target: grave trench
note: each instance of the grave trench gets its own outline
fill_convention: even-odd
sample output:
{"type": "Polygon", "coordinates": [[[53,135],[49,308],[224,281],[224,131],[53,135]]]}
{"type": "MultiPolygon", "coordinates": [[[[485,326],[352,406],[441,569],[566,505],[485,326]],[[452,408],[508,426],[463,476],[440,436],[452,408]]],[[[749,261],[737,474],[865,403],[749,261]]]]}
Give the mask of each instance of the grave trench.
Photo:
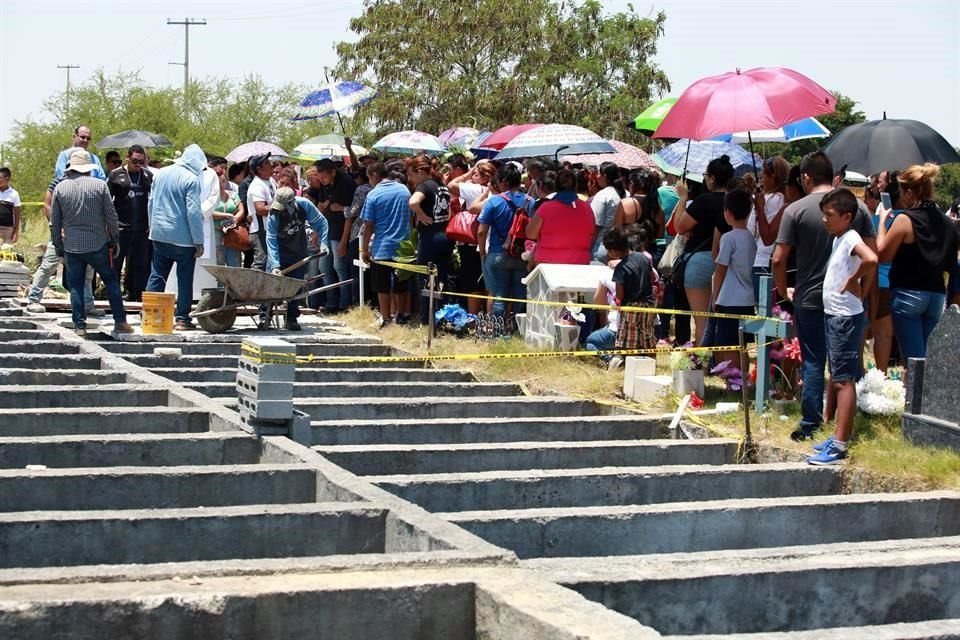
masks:
{"type": "MultiPolygon", "coordinates": [[[[866,580],[903,583],[899,601],[868,591],[881,605],[865,607],[853,625],[882,637],[915,637],[960,616],[956,599],[931,597],[929,583],[954,586],[958,568],[942,558],[957,549],[958,493],[841,496],[837,470],[810,470],[806,465],[784,464],[749,468],[733,465],[733,441],[674,441],[665,438],[666,418],[622,415],[584,401],[525,398],[517,393],[466,398],[439,396],[377,398],[316,396],[318,382],[356,383],[369,373],[387,385],[414,375],[418,382],[471,382],[466,373],[397,366],[367,367],[355,364],[298,370],[295,405],[312,413],[313,451],[380,487],[423,506],[449,522],[519,555],[522,568],[548,581],[561,584],[665,634],[716,634],[731,638],[743,633],[841,629],[845,621],[816,614],[829,605],[823,600],[804,598],[809,593],[839,591],[866,580]],[[729,602],[732,608],[743,593],[771,593],[754,606],[764,614],[734,625],[705,602],[729,602]],[[667,596],[677,603],[671,615],[643,607],[650,595],[657,601],[667,596]],[[829,562],[842,547],[848,550],[849,571],[832,571],[829,562]],[[767,572],[738,570],[750,562],[763,564],[767,572]],[[813,583],[805,567],[825,566],[813,583]],[[692,568],[664,575],[687,561],[692,568]],[[815,535],[797,536],[797,530],[816,531],[815,535]],[[909,612],[896,602],[911,601],[909,612]]],[[[236,375],[236,358],[209,347],[186,346],[176,366],[151,354],[164,343],[148,341],[133,347],[107,341],[98,345],[186,385],[203,381],[208,370],[222,383],[236,375]]],[[[323,353],[322,348],[298,337],[298,353],[323,353]]],[[[220,344],[217,349],[239,352],[239,345],[220,344]]],[[[349,354],[354,347],[340,343],[338,355],[349,354]]],[[[380,345],[370,345],[381,355],[392,353],[380,345]]],[[[219,395],[218,406],[230,406],[229,398],[219,395]]]]}

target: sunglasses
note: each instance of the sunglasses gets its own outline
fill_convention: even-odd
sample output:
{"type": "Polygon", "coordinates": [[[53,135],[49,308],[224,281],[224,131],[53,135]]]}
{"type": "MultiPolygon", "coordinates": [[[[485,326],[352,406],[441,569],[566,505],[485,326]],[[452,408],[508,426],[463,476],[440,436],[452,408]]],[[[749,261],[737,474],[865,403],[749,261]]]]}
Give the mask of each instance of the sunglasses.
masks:
{"type": "Polygon", "coordinates": [[[147,161],[144,159],[130,158],[130,162],[135,165],[144,165],[147,161]]]}

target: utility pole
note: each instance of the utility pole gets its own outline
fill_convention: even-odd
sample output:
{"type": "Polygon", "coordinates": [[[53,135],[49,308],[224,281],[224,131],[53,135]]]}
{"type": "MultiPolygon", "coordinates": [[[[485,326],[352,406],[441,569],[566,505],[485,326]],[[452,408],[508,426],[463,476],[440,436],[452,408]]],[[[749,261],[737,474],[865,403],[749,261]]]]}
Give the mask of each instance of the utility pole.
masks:
{"type": "Polygon", "coordinates": [[[65,65],[57,65],[58,69],[66,69],[66,111],[69,115],[70,105],[71,83],[70,78],[70,74],[72,69],[80,69],[79,65],[72,65],[69,64],[65,65]]]}
{"type": "Polygon", "coordinates": [[[182,63],[176,62],[170,62],[169,64],[184,66],[184,112],[187,113],[187,96],[189,81],[189,30],[191,26],[206,25],[207,23],[205,19],[198,20],[190,18],[186,18],[181,21],[177,21],[167,18],[167,25],[183,25],[185,30],[184,53],[184,58],[182,63]]]}

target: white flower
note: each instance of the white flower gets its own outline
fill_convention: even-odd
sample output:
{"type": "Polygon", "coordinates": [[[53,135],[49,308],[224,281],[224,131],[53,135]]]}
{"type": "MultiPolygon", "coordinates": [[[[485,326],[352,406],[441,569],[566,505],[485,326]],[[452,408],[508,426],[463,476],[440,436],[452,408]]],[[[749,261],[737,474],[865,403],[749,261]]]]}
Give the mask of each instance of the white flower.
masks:
{"type": "Polygon", "coordinates": [[[856,385],[858,406],[866,413],[872,415],[894,415],[903,412],[905,400],[905,390],[901,381],[888,379],[879,369],[870,369],[856,385]]]}

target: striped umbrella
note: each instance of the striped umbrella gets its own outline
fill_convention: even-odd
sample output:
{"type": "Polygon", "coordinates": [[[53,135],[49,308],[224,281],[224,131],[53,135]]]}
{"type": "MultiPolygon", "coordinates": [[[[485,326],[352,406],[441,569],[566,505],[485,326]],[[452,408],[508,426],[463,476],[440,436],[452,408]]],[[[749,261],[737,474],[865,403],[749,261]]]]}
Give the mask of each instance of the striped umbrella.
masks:
{"type": "Polygon", "coordinates": [[[299,104],[291,119],[297,121],[316,119],[335,114],[339,115],[367,102],[377,95],[377,90],[357,82],[349,81],[343,82],[329,82],[326,87],[312,92],[305,97],[299,104]]]}
{"type": "Polygon", "coordinates": [[[554,156],[563,153],[574,155],[614,153],[615,149],[609,142],[590,130],[574,125],[550,124],[528,130],[516,136],[505,146],[495,158],[500,159],[523,158],[543,156],[554,156]]]}
{"type": "Polygon", "coordinates": [[[623,168],[633,169],[642,168],[654,169],[659,171],[659,167],[650,155],[638,148],[623,142],[611,140],[610,144],[616,151],[612,154],[601,154],[567,155],[561,156],[561,160],[586,166],[598,166],[605,162],[612,162],[623,168]]]}
{"type": "Polygon", "coordinates": [[[423,131],[409,130],[388,134],[372,145],[373,149],[389,154],[412,155],[423,153],[434,156],[442,154],[445,150],[445,145],[436,137],[423,131]]]}
{"type": "Polygon", "coordinates": [[[669,167],[673,170],[668,173],[680,174],[684,171],[694,174],[703,174],[711,160],[727,155],[735,170],[739,167],[745,166],[762,165],[762,157],[751,153],[737,145],[716,140],[694,141],[684,139],[676,142],[657,152],[653,157],[661,168],[669,167]]]}

